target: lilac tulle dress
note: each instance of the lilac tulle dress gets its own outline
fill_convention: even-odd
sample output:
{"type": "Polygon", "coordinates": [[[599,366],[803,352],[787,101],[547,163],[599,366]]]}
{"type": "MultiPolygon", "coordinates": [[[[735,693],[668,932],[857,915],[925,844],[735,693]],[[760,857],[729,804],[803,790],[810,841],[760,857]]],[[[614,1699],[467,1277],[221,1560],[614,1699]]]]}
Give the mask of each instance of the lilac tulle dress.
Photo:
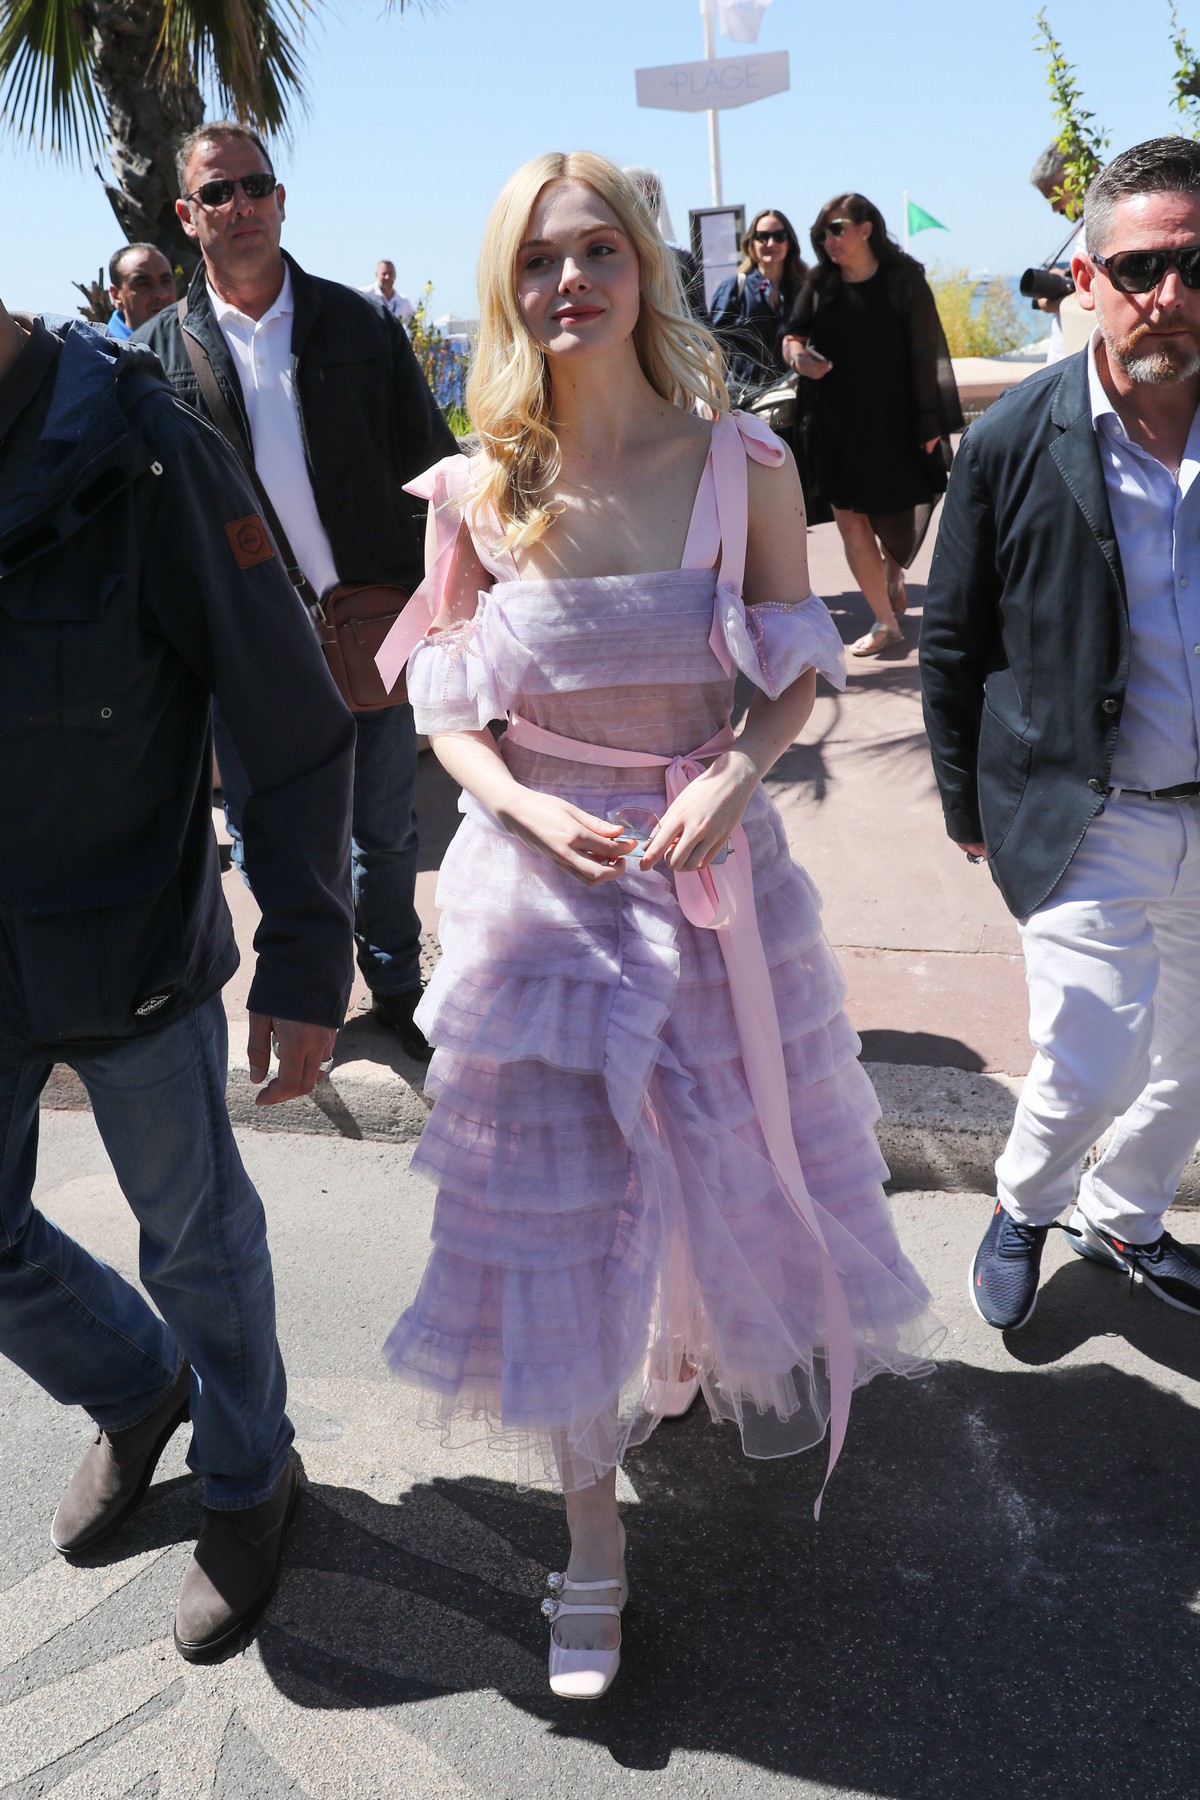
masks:
{"type": "MultiPolygon", "coordinates": [[[[471,796],[439,877],[442,955],[417,1016],[435,1051],[426,1084],[435,1101],[412,1165],[437,1184],[432,1253],[417,1294],[386,1342],[393,1371],[427,1390],[425,1417],[455,1444],[483,1434],[518,1451],[518,1481],[589,1485],[656,1425],[649,1378],[675,1375],[684,1354],[696,1365],[713,1416],[736,1421],[748,1454],[778,1456],[819,1442],[831,1415],[830,1307],[848,1319],[849,1389],[883,1371],[924,1372],[932,1338],[925,1287],[900,1249],[880,1182],[887,1174],[871,1128],[879,1110],[842,1005],[843,980],[821,932],[819,896],[791,858],[780,817],[760,786],[742,820],[752,893],[786,1071],[784,1114],[835,1275],[833,1289],[769,1153],[747,1074],[720,931],[690,924],[668,871],[639,871],[590,889],[507,833],[471,796]]],[[[426,633],[408,661],[409,690],[419,731],[475,730],[508,717],[575,743],[674,758],[711,742],[728,724],[737,669],[772,697],[812,666],[843,687],[841,641],[821,600],[745,607],[739,594],[746,516],[746,456],[781,462],[783,447],[759,422],[738,414],[717,421],[681,568],[657,574],[525,581],[465,500],[471,469],[462,457],[441,462],[413,487],[435,504],[440,554],[425,597],[436,611],[465,515],[480,560],[495,580],[472,617],[426,633]]],[[[568,798],[601,817],[627,805],[664,811],[664,770],[557,757],[511,728],[501,752],[521,784],[568,798]]]]}

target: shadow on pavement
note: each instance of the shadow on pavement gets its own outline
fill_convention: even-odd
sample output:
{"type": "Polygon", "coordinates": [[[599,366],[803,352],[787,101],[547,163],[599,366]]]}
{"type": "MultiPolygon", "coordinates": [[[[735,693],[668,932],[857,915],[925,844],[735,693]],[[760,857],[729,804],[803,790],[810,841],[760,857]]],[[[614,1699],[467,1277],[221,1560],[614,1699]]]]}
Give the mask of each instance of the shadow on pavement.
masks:
{"type": "Polygon", "coordinates": [[[861,1032],[861,1059],[868,1062],[953,1068],[970,1072],[982,1072],[987,1065],[979,1053],[961,1040],[948,1035],[919,1031],[904,1031],[889,1029],[869,1029],[861,1032]]]}
{"type": "MultiPolygon", "coordinates": [[[[907,780],[925,784],[931,779],[928,741],[922,728],[912,732],[858,739],[851,746],[843,742],[836,749],[844,765],[853,756],[862,758],[866,763],[878,765],[879,808],[890,813],[905,805],[907,780]]],[[[822,736],[809,737],[785,750],[762,781],[767,793],[778,799],[780,789],[807,788],[819,804],[830,795],[830,769],[826,744],[840,723],[847,697],[836,697],[822,736]]],[[[906,673],[897,671],[899,681],[908,682],[906,673]]]]}
{"type": "MultiPolygon", "coordinates": [[[[1200,1327],[1195,1320],[1155,1299],[1117,1270],[1108,1270],[1074,1256],[1043,1282],[1032,1321],[1020,1332],[1005,1336],[1006,1347],[1015,1360],[1036,1368],[1054,1363],[1094,1339],[1119,1337],[1158,1366],[1200,1382],[1200,1327]]],[[[1191,1242],[1197,1234],[1190,1229],[1186,1235],[1191,1242]]]]}
{"type": "MultiPolygon", "coordinates": [[[[811,1514],[824,1454],[766,1464],[744,1460],[733,1430],[713,1427],[702,1412],[660,1430],[626,1465],[641,1504],[627,1510],[631,1597],[622,1670],[610,1697],[593,1706],[564,1706],[547,1693],[537,1568],[562,1567],[566,1536],[558,1501],[486,1479],[432,1481],[389,1508],[351,1491],[310,1488],[289,1544],[289,1576],[260,1634],[261,1657],[277,1688],[300,1706],[404,1708],[403,1729],[421,1732],[420,1699],[492,1688],[564,1737],[594,1743],[627,1768],[665,1769],[676,1752],[709,1753],[840,1791],[923,1800],[1195,1794],[1200,1788],[1200,1750],[1193,1727],[1195,1658],[1200,1647],[1200,1418],[1184,1400],[1106,1365],[1032,1375],[946,1363],[925,1383],[878,1382],[857,1397],[849,1444],[816,1527],[811,1514]]],[[[1048,1359],[1112,1321],[1114,1294],[1082,1290],[1083,1269],[1056,1274],[1023,1341],[1048,1359]]],[[[1153,1318],[1167,1309],[1135,1295],[1129,1327],[1150,1354],[1196,1373],[1194,1322],[1153,1318]]],[[[488,1768],[488,1744],[459,1753],[465,1781],[488,1768]]]]}

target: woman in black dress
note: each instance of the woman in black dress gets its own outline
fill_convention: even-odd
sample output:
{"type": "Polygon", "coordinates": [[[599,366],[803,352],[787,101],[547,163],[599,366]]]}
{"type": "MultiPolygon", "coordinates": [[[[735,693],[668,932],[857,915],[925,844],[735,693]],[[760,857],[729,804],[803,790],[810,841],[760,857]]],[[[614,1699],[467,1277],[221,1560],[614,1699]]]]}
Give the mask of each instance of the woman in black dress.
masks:
{"type": "Polygon", "coordinates": [[[742,261],[738,272],[714,291],[710,311],[711,327],[725,353],[727,378],[734,404],[741,404],[757,390],[771,387],[786,370],[780,347],[781,334],[808,276],[795,232],[785,215],[777,209],[765,209],[756,214],[742,240],[742,261]]]}
{"type": "Polygon", "coordinates": [[[785,362],[815,384],[813,428],[820,489],[833,508],[850,567],[876,619],[875,627],[850,646],[851,655],[870,656],[904,640],[898,620],[907,603],[903,572],[914,560],[947,477],[950,433],[963,425],[946,339],[922,267],[890,239],[880,210],[859,193],[844,193],[823,206],[811,234],[818,265],[796,299],[781,345],[785,362]]]}

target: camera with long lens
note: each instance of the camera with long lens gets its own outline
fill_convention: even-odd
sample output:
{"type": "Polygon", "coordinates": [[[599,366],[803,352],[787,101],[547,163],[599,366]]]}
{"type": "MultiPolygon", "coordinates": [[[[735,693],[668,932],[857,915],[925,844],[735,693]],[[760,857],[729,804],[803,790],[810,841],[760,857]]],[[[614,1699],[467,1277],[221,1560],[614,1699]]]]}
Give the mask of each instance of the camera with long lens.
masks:
{"type": "Polygon", "coordinates": [[[1076,291],[1074,281],[1051,268],[1033,267],[1025,270],[1020,277],[1019,291],[1022,296],[1032,300],[1061,301],[1076,291]]]}

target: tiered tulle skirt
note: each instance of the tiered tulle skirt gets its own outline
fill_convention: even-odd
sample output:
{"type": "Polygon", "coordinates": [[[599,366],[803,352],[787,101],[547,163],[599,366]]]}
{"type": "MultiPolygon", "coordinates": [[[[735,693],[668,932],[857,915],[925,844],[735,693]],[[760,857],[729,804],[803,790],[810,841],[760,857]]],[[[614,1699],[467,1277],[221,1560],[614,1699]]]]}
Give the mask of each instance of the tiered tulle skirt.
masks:
{"type": "MultiPolygon", "coordinates": [[[[483,1434],[518,1453],[517,1480],[587,1486],[654,1428],[647,1379],[675,1375],[685,1355],[698,1369],[713,1416],[736,1421],[748,1454],[783,1455],[819,1441],[830,1417],[822,1285],[812,1240],[785,1197],[767,1154],[746,1083],[718,936],[684,921],[667,876],[637,873],[591,890],[528,851],[467,800],[465,821],[444,863],[438,889],[443,955],[417,1018],[437,1048],[426,1086],[436,1099],[413,1165],[437,1183],[432,1254],[416,1297],[387,1340],[392,1369],[427,1390],[423,1416],[455,1444],[483,1434]]],[[[820,931],[819,901],[809,879],[791,863],[778,814],[759,793],[744,818],[784,1046],[796,1147],[856,1328],[856,1383],[883,1371],[924,1372],[931,1341],[925,1288],[899,1247],[880,1183],[887,1174],[871,1128],[879,1110],[842,1005],[842,978],[820,931]]]]}

